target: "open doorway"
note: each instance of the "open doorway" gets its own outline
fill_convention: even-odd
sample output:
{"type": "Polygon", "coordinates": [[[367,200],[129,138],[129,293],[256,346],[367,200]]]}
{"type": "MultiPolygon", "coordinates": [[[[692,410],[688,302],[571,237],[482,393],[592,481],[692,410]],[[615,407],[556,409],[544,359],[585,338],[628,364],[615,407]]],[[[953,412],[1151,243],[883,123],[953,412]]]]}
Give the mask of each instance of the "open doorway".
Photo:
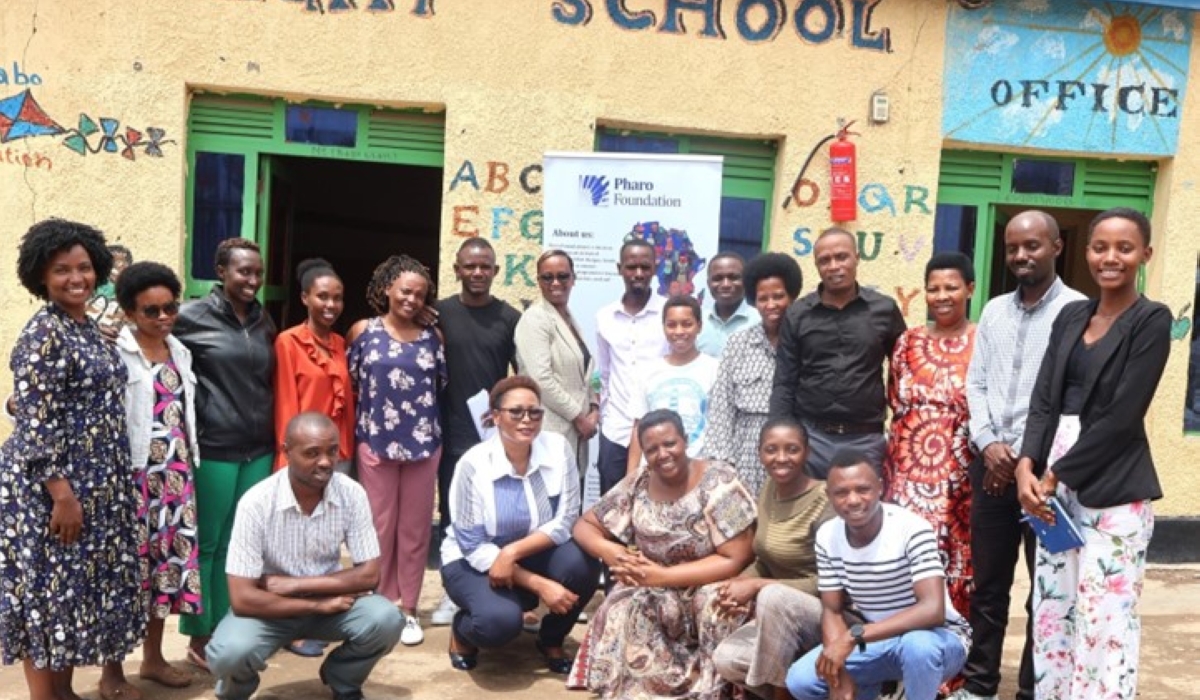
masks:
{"type": "Polygon", "coordinates": [[[437,279],[442,168],[305,157],[262,155],[263,182],[269,183],[267,225],[267,308],[282,329],[296,324],[306,318],[295,276],[296,265],[307,258],[322,257],[331,263],[345,282],[345,308],[336,330],[342,333],[357,320],[374,314],[364,298],[373,269],[389,255],[405,253],[429,266],[433,279],[437,279]]]}
{"type": "MultiPolygon", "coordinates": [[[[1059,226],[1064,246],[1062,255],[1056,260],[1056,271],[1066,284],[1091,298],[1097,297],[1099,290],[1088,269],[1086,259],[1086,242],[1088,226],[1099,210],[1044,207],[1040,209],[1055,218],[1059,226]]],[[[1017,287],[1016,280],[1005,263],[1004,231],[1010,219],[1031,207],[1012,205],[996,205],[993,259],[990,288],[993,296],[1012,291],[1017,287]]]]}

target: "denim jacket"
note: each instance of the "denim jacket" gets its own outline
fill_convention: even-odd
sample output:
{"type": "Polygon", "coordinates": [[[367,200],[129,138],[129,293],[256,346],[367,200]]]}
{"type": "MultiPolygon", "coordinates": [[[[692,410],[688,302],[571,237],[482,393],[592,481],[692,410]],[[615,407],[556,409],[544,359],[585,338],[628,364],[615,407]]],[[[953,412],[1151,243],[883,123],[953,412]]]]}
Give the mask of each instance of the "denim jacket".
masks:
{"type": "MultiPolygon", "coordinates": [[[[125,326],[121,330],[116,342],[120,354],[128,369],[128,379],[125,395],[125,403],[127,414],[127,426],[134,469],[142,469],[148,464],[154,408],[157,397],[154,387],[155,378],[152,364],[143,354],[129,327],[125,326]]],[[[196,377],[192,369],[192,359],[190,351],[171,334],[167,339],[167,345],[183,383],[185,423],[192,468],[198,468],[200,464],[196,425],[196,412],[194,404],[196,391],[196,377]]]]}

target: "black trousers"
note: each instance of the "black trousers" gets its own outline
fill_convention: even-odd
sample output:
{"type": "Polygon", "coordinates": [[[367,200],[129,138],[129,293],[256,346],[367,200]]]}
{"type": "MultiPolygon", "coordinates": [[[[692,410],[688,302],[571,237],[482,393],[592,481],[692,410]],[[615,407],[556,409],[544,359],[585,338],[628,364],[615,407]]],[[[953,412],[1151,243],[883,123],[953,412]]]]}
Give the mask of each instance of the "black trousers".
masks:
{"type": "Polygon", "coordinates": [[[597,467],[599,473],[600,491],[601,495],[606,493],[623,479],[627,473],[628,447],[621,445],[610,440],[601,433],[600,438],[600,444],[597,467]]]}
{"type": "MultiPolygon", "coordinates": [[[[980,456],[970,465],[969,474],[972,490],[971,517],[971,540],[974,571],[974,588],[971,598],[970,623],[972,627],[972,643],[963,672],[966,690],[975,694],[988,696],[997,694],[1000,678],[1000,669],[1015,570],[1019,551],[1023,546],[1026,567],[1032,582],[1036,541],[1031,529],[1019,520],[1023,514],[1017,498],[1015,484],[1009,486],[1001,496],[992,496],[984,491],[983,484],[986,468],[980,456]]],[[[1033,700],[1034,674],[1032,660],[1032,593],[1024,602],[1028,618],[1020,665],[1017,700],[1033,700]]]]}
{"type": "Polygon", "coordinates": [[[439,518],[438,529],[438,542],[443,537],[450,523],[450,517],[449,494],[451,482],[458,462],[469,448],[456,450],[452,450],[448,444],[444,444],[438,467],[437,484],[439,518]]]}

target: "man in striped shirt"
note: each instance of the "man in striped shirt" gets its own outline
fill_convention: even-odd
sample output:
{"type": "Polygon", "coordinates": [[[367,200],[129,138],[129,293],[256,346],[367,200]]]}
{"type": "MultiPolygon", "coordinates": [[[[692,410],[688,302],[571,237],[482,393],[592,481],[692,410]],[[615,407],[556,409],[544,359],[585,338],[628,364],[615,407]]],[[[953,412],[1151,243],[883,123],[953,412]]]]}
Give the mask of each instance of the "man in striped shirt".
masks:
{"type": "Polygon", "coordinates": [[[378,660],[388,653],[399,639],[403,621],[398,609],[385,597],[372,593],[379,580],[379,546],[366,493],[358,483],[332,469],[338,454],[338,429],[328,417],[311,411],[294,417],[288,424],[284,444],[289,466],[251,488],[238,503],[226,567],[232,609],[218,626],[207,648],[207,662],[217,680],[216,695],[220,700],[246,700],[255,692],[268,658],[289,641],[300,638],[343,642],[324,661],[319,677],[332,689],[334,700],[363,700],[361,687],[378,660]],[[354,564],[344,570],[339,560],[344,543],[354,564]]]}
{"type": "Polygon", "coordinates": [[[858,452],[841,451],[833,457],[826,485],[829,500],[838,517],[823,524],[816,536],[818,588],[822,603],[822,643],[791,666],[787,678],[788,691],[798,700],[850,700],[856,697],[877,697],[884,682],[902,680],[910,700],[934,700],[941,684],[961,672],[970,638],[970,626],[952,607],[945,586],[945,573],[931,526],[923,519],[899,507],[881,502],[882,484],[877,468],[858,452]],[[848,624],[843,613],[852,606],[866,619],[865,624],[848,624]]]}

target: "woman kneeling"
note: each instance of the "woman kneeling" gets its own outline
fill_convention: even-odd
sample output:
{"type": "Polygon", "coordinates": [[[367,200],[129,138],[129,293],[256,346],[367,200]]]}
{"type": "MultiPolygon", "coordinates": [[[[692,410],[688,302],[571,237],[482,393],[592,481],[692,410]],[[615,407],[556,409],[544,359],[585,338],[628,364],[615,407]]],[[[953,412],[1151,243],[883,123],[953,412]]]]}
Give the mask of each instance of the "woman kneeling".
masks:
{"type": "Polygon", "coordinates": [[[572,662],[561,646],[597,587],[600,564],[583,553],[570,538],[580,507],[580,489],[574,450],[561,435],[540,431],[545,410],[540,404],[540,389],[533,379],[516,375],[499,381],[490,394],[491,413],[498,433],[468,451],[458,463],[450,490],[451,524],[442,545],[442,581],[447,594],[460,609],[452,623],[449,655],[453,668],[471,671],[477,664],[478,648],[501,647],[521,634],[523,611],[535,608],[540,600],[551,612],[543,619],[536,645],[552,672],[568,673],[572,662]]]}

